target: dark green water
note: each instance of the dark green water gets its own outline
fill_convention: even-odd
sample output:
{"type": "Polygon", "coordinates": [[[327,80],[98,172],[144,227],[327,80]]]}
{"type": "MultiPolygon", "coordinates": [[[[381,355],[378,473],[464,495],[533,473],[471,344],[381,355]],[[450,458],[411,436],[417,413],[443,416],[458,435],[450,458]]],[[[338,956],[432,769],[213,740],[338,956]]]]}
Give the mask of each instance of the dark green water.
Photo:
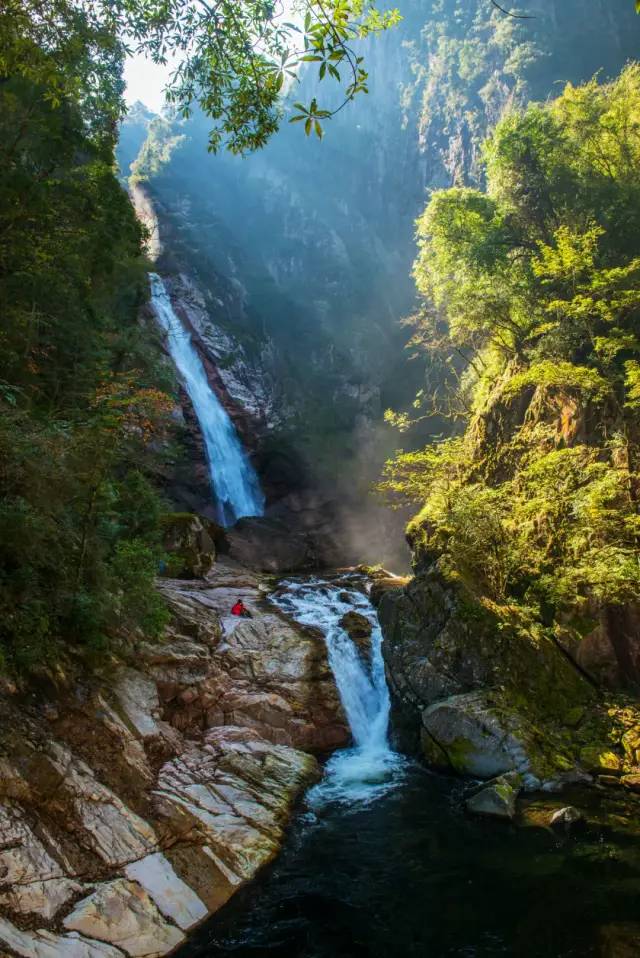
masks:
{"type": "MultiPolygon", "coordinates": [[[[527,958],[629,958],[640,955],[640,837],[640,802],[619,790],[597,792],[588,799],[592,822],[579,836],[556,835],[546,827],[520,826],[470,819],[462,810],[463,784],[411,767],[399,788],[367,805],[331,804],[313,813],[302,808],[279,859],[194,936],[179,958],[420,958],[516,956],[527,958]]],[[[529,807],[528,818],[549,819],[548,800],[540,800],[529,807]]],[[[564,794],[562,802],[584,800],[584,796],[564,794]]]]}

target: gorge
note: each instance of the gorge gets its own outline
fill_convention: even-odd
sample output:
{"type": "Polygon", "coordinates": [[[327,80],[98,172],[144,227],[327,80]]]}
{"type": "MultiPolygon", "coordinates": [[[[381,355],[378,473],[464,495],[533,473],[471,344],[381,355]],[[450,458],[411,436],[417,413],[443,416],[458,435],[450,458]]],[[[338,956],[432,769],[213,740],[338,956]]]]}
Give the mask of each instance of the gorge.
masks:
{"type": "Polygon", "coordinates": [[[303,2],[309,16],[288,25],[260,0],[159,4],[12,0],[0,9],[0,154],[6,174],[0,198],[0,958],[223,958],[387,958],[432,955],[626,958],[640,953],[640,347],[640,20],[629,0],[527,0],[525,16],[485,0],[403,0],[399,24],[356,2],[303,2]],[[156,61],[181,50],[181,81],[161,116],[136,103],[123,115],[122,61],[134,40],[156,61]],[[339,42],[342,29],[356,32],[369,77],[339,42]],[[339,109],[348,66],[354,69],[353,101],[339,109]],[[291,68],[288,44],[298,33],[305,49],[291,68]]]}

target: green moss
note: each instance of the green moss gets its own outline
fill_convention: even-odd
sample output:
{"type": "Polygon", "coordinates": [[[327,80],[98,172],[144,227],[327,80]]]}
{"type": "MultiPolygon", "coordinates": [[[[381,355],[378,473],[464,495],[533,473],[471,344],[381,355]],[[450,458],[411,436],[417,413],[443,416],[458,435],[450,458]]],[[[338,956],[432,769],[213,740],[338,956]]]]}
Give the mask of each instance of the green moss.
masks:
{"type": "Polygon", "coordinates": [[[446,746],[446,752],[451,765],[453,769],[461,773],[468,772],[469,766],[469,758],[475,751],[473,744],[468,740],[463,737],[459,737],[446,746]]]}

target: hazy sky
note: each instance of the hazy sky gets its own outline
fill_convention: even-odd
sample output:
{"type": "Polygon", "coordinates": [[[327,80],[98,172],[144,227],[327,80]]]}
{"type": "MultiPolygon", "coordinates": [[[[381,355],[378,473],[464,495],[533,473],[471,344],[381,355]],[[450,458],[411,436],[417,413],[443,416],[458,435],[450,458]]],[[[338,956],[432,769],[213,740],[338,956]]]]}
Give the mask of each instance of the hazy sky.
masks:
{"type": "Polygon", "coordinates": [[[124,73],[127,87],[125,96],[127,103],[131,104],[138,100],[142,101],[145,105],[155,112],[160,112],[164,102],[163,90],[172,69],[168,66],[164,67],[155,64],[140,55],[136,55],[127,59],[124,73]]]}

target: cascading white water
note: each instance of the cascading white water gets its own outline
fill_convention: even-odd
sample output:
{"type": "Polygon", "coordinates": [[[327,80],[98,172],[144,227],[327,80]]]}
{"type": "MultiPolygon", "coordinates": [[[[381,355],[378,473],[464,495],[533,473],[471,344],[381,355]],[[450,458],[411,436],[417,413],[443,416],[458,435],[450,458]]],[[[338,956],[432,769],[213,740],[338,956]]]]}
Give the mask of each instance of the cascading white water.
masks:
{"type": "Polygon", "coordinates": [[[169,351],[182,378],[198,419],[206,447],[211,481],[217,505],[219,520],[224,525],[230,525],[243,516],[258,516],[264,513],[264,498],[257,475],[243,449],[233,423],[209,384],[204,367],[187,331],[176,315],[162,278],[153,272],[150,276],[152,306],[159,323],[166,332],[169,351]]]}
{"type": "Polygon", "coordinates": [[[320,628],[325,637],[329,661],[354,740],[354,747],[336,752],[327,764],[323,782],[309,793],[310,804],[322,804],[328,801],[368,801],[383,793],[396,784],[405,760],[390,748],[388,737],[390,702],[382,654],[382,636],[376,612],[363,589],[366,579],[358,574],[333,580],[313,578],[283,582],[272,600],[280,609],[301,624],[320,628]],[[352,610],[366,617],[372,626],[371,647],[368,662],[339,623],[344,615],[352,610]]]}

